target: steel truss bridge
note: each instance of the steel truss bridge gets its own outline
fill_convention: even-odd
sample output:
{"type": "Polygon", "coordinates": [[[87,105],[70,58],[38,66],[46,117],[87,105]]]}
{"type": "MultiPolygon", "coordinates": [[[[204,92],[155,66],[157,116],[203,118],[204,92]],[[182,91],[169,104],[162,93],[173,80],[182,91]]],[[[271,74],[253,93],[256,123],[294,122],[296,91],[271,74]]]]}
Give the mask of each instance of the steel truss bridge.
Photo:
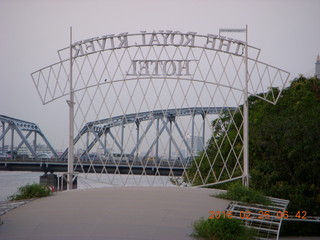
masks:
{"type": "Polygon", "coordinates": [[[43,141],[45,146],[52,155],[56,158],[59,158],[56,152],[40,129],[37,124],[30,122],[10,117],[2,115],[0,115],[0,121],[2,126],[0,138],[1,146],[1,152],[10,154],[10,158],[13,159],[22,156],[17,154],[21,149],[24,144],[27,149],[26,155],[28,152],[31,158],[37,159],[41,153],[37,147],[38,140],[37,136],[40,136],[43,141]],[[10,147],[5,148],[5,141],[6,137],[10,137],[10,147]],[[18,145],[14,149],[14,141],[17,134],[19,141],[18,145]],[[34,133],[34,137],[32,142],[28,141],[29,137],[34,133]]]}
{"type": "MultiPolygon", "coordinates": [[[[183,142],[184,146],[188,153],[189,158],[194,155],[195,118],[196,115],[201,115],[203,120],[202,125],[202,143],[205,143],[205,118],[207,114],[216,115],[226,111],[232,111],[236,108],[228,107],[197,107],[195,108],[187,108],[171,109],[150,111],[146,112],[123,115],[91,122],[86,124],[74,139],[75,146],[81,138],[86,134],[93,134],[93,139],[91,142],[87,141],[86,148],[81,157],[90,152],[94,145],[98,143],[103,150],[105,155],[109,156],[109,161],[114,161],[115,156],[106,148],[106,142],[101,141],[103,136],[109,135],[119,149],[120,153],[120,157],[129,156],[137,160],[138,156],[138,151],[141,143],[156,120],[156,137],[151,144],[142,158],[147,158],[155,146],[156,150],[154,157],[159,160],[159,139],[165,130],[169,136],[169,147],[168,160],[172,159],[171,155],[172,143],[179,156],[180,159],[186,159],[185,155],[181,151],[181,146],[178,145],[172,134],[172,125],[174,125],[183,142]],[[124,146],[124,127],[129,124],[136,124],[136,141],[133,148],[129,153],[125,153],[124,146]],[[192,116],[190,142],[188,143],[185,132],[184,134],[176,120],[177,117],[183,117],[186,116],[192,116]],[[111,130],[112,128],[121,126],[121,133],[120,142],[114,135],[111,130]],[[140,123],[148,120],[149,122],[143,132],[140,131],[140,123]],[[160,121],[162,125],[160,129],[160,121]]],[[[68,152],[68,148],[61,156],[60,159],[66,159],[68,152]]]]}
{"type": "MultiPolygon", "coordinates": [[[[124,115],[88,122],[74,139],[75,146],[83,136],[87,140],[86,148],[80,155],[76,156],[75,170],[81,172],[100,172],[104,170],[108,173],[128,174],[129,173],[141,175],[141,174],[152,175],[158,172],[159,176],[166,176],[172,174],[175,176],[182,176],[185,170],[190,163],[194,156],[194,152],[195,116],[200,115],[202,118],[202,143],[205,143],[205,120],[207,115],[215,115],[220,114],[226,111],[234,111],[236,108],[228,107],[198,107],[194,108],[186,108],[159,110],[124,115]],[[124,147],[124,133],[125,125],[136,124],[136,140],[130,152],[125,152],[124,147]],[[138,155],[138,151],[142,142],[154,124],[156,127],[156,137],[146,151],[143,156],[138,155]],[[188,141],[176,118],[182,117],[191,116],[191,132],[190,141],[188,141]],[[167,157],[164,159],[159,156],[159,139],[165,132],[169,135],[169,145],[167,157]],[[119,149],[120,154],[114,154],[107,149],[106,138],[108,134],[119,149]],[[99,145],[103,150],[104,154],[100,155],[90,152],[95,145],[99,145]],[[173,124],[179,136],[184,146],[179,145],[172,133],[173,124]],[[119,140],[112,132],[112,128],[121,127],[121,136],[119,140]],[[179,157],[172,157],[172,144],[174,149],[178,152],[179,157]],[[150,162],[148,158],[153,148],[157,149],[150,162]],[[141,122],[148,122],[146,127],[142,132],[140,129],[141,122]],[[187,149],[187,154],[182,154],[181,148],[187,149]],[[89,135],[94,136],[89,143],[89,135]]],[[[11,133],[11,151],[16,152],[16,155],[11,155],[10,158],[0,160],[0,170],[44,171],[63,172],[67,170],[67,159],[68,149],[59,157],[44,135],[36,124],[17,119],[2,116],[3,131],[1,139],[4,150],[4,145],[5,135],[9,132],[9,128],[18,130],[23,141],[14,150],[13,143],[14,139],[11,133]],[[54,156],[51,159],[41,158],[37,152],[36,141],[33,146],[27,141],[32,132],[35,132],[35,141],[37,132],[42,137],[54,156]],[[24,143],[32,155],[29,157],[24,155],[18,154],[19,150],[24,143]],[[27,131],[26,135],[20,131],[27,131]],[[6,123],[10,125],[5,129],[6,123]]]]}

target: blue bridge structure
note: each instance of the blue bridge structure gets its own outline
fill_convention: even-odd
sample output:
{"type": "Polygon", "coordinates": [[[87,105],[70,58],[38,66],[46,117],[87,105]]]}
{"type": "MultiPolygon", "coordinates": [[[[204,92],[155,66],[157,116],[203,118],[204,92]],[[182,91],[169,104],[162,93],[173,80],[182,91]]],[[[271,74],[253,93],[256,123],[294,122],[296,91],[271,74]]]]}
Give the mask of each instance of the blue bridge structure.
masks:
{"type": "MultiPolygon", "coordinates": [[[[138,174],[155,175],[156,171],[161,176],[166,176],[172,174],[175,176],[181,176],[186,168],[190,165],[193,159],[197,153],[194,151],[195,117],[199,115],[202,120],[202,143],[205,143],[205,120],[207,115],[215,115],[220,114],[225,111],[232,111],[236,108],[216,107],[198,107],[194,108],[184,108],[160,110],[129,114],[88,122],[75,137],[74,142],[75,146],[81,142],[85,142],[85,148],[80,153],[76,154],[74,167],[75,171],[82,172],[104,172],[112,174],[138,174]],[[124,132],[125,126],[132,124],[135,125],[135,137],[132,141],[132,146],[130,150],[125,150],[124,141],[125,136],[124,132]],[[177,121],[178,117],[190,117],[191,133],[188,140],[186,134],[177,121]],[[165,157],[159,155],[159,140],[165,132],[168,137],[168,152],[165,157]],[[142,144],[147,134],[153,131],[155,137],[145,149],[143,155],[138,154],[142,148],[142,144]],[[108,149],[106,141],[108,137],[118,149],[112,151],[108,149]],[[113,130],[120,127],[120,134],[116,135],[113,130]],[[99,155],[93,148],[97,146],[101,150],[99,155]],[[176,151],[178,156],[172,156],[172,148],[176,151]],[[142,122],[146,122],[144,129],[139,128],[142,122]],[[154,148],[155,151],[150,158],[150,155],[154,148]],[[176,134],[173,134],[173,126],[174,126],[176,134]],[[186,149],[187,154],[181,150],[186,149]]],[[[2,155],[0,161],[0,170],[37,171],[66,172],[67,166],[68,148],[59,156],[38,126],[34,123],[1,115],[0,118],[2,125],[2,133],[0,137],[2,155]],[[50,154],[50,157],[42,153],[41,149],[37,148],[37,135],[40,135],[46,145],[47,150],[50,154]],[[20,143],[15,147],[14,144],[14,137],[16,133],[21,139],[20,143]],[[34,137],[32,144],[28,140],[33,133],[34,137]],[[6,139],[9,139],[10,146],[4,144],[6,139]],[[21,150],[24,144],[26,148],[23,154],[21,150]]]]}

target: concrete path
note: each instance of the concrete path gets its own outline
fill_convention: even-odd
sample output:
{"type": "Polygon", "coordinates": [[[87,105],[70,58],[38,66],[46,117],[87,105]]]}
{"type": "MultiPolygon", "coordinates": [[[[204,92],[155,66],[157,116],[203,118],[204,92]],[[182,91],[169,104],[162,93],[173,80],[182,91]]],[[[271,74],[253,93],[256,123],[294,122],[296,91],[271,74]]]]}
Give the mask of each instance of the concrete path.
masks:
{"type": "Polygon", "coordinates": [[[20,200],[18,201],[6,201],[0,202],[0,216],[3,215],[8,212],[11,211],[11,210],[16,208],[27,203],[32,200],[20,200]]]}
{"type": "Polygon", "coordinates": [[[156,187],[116,187],[108,188],[77,190],[59,193],[53,196],[32,201],[5,214],[1,218],[4,223],[0,227],[0,240],[7,240],[72,240],[96,240],[100,239],[111,240],[179,240],[191,239],[192,223],[201,217],[208,218],[210,210],[219,211],[224,211],[230,201],[210,197],[216,190],[192,188],[156,187]]]}

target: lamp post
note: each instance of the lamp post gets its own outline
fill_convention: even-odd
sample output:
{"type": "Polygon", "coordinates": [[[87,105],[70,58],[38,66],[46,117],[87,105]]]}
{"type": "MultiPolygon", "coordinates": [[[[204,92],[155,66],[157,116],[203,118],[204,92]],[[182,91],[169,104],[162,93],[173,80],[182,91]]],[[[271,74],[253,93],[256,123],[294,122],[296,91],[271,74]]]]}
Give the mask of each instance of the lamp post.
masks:
{"type": "Polygon", "coordinates": [[[72,59],[72,27],[70,27],[70,71],[69,76],[70,94],[70,98],[67,102],[69,106],[69,137],[68,158],[68,165],[67,186],[67,190],[72,190],[73,188],[73,182],[74,166],[73,168],[74,160],[74,141],[73,143],[74,135],[74,96],[72,78],[72,64],[73,66],[72,59]]]}
{"type": "Polygon", "coordinates": [[[243,163],[244,167],[242,180],[244,185],[248,187],[249,187],[249,121],[248,100],[248,49],[248,27],[247,24],[245,29],[219,29],[219,36],[221,32],[236,32],[240,33],[244,32],[246,34],[245,39],[246,37],[245,44],[245,82],[243,92],[244,97],[243,110],[243,159],[243,163]]]}

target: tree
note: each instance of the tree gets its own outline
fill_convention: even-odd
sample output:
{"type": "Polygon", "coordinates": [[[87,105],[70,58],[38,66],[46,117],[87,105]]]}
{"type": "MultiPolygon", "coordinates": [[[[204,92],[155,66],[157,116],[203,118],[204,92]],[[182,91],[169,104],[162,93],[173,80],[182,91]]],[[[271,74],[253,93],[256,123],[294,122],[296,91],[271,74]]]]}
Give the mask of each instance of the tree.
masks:
{"type": "MultiPolygon", "coordinates": [[[[267,195],[290,200],[288,211],[293,215],[299,211],[306,211],[308,215],[315,216],[320,215],[320,126],[320,80],[316,78],[306,78],[301,76],[291,82],[291,86],[284,90],[277,104],[273,105],[254,96],[249,96],[249,152],[251,183],[250,187],[262,191],[267,195]]],[[[242,130],[242,116],[241,111],[223,113],[220,117],[213,122],[214,134],[207,144],[207,151],[203,152],[193,163],[188,172],[193,178],[195,184],[203,183],[203,175],[213,182],[215,182],[214,173],[219,173],[223,167],[224,160],[228,158],[228,169],[234,168],[236,158],[242,157],[242,143],[240,134],[242,130]],[[200,166],[197,173],[196,166],[200,166]]],[[[320,234],[315,225],[311,224],[304,227],[295,227],[295,223],[290,222],[284,229],[296,235],[303,234],[320,234]]],[[[221,180],[226,177],[227,172],[223,170],[221,180]]]]}
{"type": "MultiPolygon", "coordinates": [[[[305,211],[312,216],[320,216],[320,153],[319,149],[320,139],[320,80],[316,78],[307,79],[301,76],[290,84],[292,85],[284,90],[282,95],[277,104],[273,106],[255,97],[250,97],[250,173],[252,177],[252,187],[256,189],[261,190],[267,195],[291,200],[290,201],[288,211],[294,215],[299,211],[305,211]]],[[[316,228],[315,224],[310,224],[305,228],[299,227],[295,227],[296,224],[291,222],[285,226],[287,233],[304,234],[320,233],[316,228]]]]}
{"type": "Polygon", "coordinates": [[[187,174],[184,179],[187,182],[191,182],[195,185],[200,185],[213,182],[226,180],[232,177],[241,176],[241,173],[239,161],[242,157],[242,115],[239,109],[234,110],[228,109],[220,113],[219,117],[212,122],[213,134],[207,143],[206,149],[199,154],[201,155],[193,160],[191,167],[187,170],[187,174]]]}

